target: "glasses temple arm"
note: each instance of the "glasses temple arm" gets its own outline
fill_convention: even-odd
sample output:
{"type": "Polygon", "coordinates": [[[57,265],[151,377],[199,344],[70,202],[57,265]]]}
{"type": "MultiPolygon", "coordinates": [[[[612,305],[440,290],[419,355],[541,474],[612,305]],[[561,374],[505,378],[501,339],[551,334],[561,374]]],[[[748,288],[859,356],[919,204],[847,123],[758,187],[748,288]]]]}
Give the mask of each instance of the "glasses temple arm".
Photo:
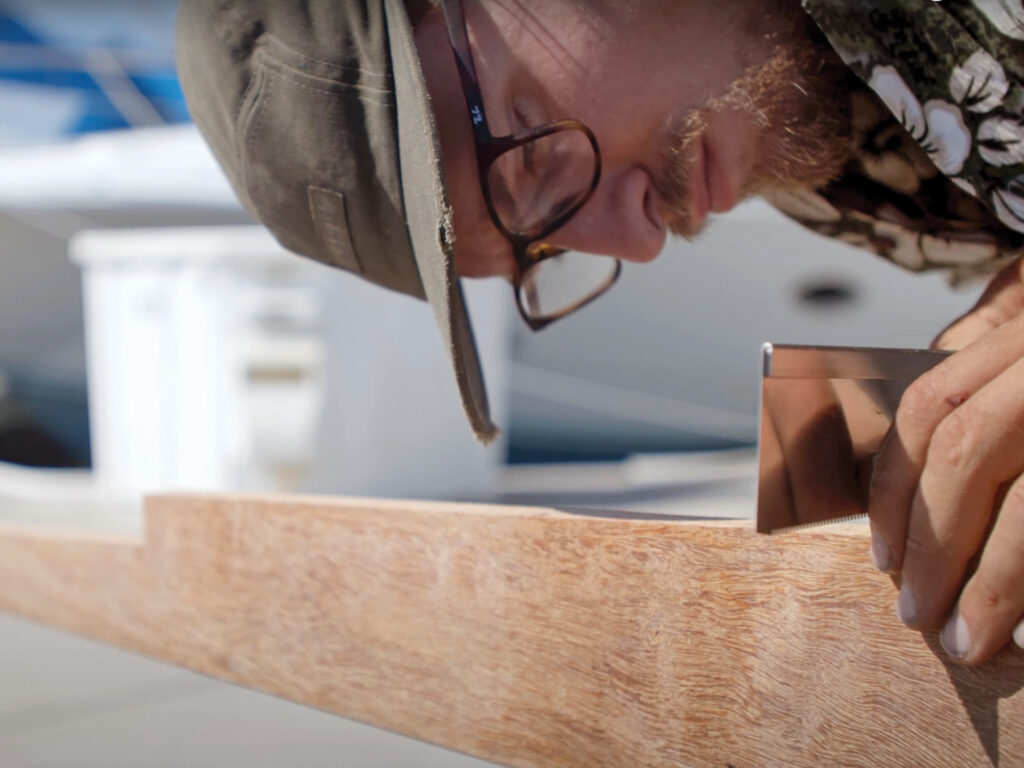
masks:
{"type": "Polygon", "coordinates": [[[475,137],[480,143],[490,143],[493,138],[488,126],[482,95],[470,50],[470,47],[461,0],[443,0],[441,6],[468,110],[470,115],[475,137]]]}

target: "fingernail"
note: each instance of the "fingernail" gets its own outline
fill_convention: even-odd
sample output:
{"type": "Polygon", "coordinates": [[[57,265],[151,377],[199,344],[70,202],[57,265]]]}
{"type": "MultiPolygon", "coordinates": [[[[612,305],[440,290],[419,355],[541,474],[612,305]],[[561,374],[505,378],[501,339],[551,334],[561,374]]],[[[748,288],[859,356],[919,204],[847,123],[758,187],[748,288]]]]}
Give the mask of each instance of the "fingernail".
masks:
{"type": "Polygon", "coordinates": [[[898,597],[897,604],[897,616],[903,623],[909,626],[915,626],[917,619],[917,608],[916,601],[911,591],[905,582],[901,587],[898,597]]]}
{"type": "Polygon", "coordinates": [[[959,659],[965,659],[970,650],[970,633],[967,623],[956,608],[940,633],[940,641],[943,647],[950,656],[959,659]]]}
{"type": "Polygon", "coordinates": [[[1024,649],[1024,621],[1021,621],[1016,628],[1013,634],[1014,641],[1020,648],[1024,649]]]}
{"type": "Polygon", "coordinates": [[[871,545],[870,549],[872,562],[879,571],[888,572],[892,569],[892,557],[891,550],[888,545],[876,531],[872,530],[871,537],[871,545]]]}

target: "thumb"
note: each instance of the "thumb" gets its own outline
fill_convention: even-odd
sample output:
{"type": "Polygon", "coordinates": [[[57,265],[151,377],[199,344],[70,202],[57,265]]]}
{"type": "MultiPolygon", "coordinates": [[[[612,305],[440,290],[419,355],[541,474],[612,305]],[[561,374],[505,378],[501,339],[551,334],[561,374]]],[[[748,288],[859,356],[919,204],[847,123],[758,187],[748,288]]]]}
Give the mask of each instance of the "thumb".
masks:
{"type": "Polygon", "coordinates": [[[1001,323],[994,323],[991,313],[977,306],[967,313],[951,323],[933,340],[930,346],[931,349],[957,351],[967,346],[999,325],[1001,323]]]}
{"type": "Polygon", "coordinates": [[[1016,260],[1006,267],[992,280],[982,296],[972,309],[945,328],[931,344],[931,349],[959,350],[1011,319],[1024,313],[1024,258],[1016,260]]]}

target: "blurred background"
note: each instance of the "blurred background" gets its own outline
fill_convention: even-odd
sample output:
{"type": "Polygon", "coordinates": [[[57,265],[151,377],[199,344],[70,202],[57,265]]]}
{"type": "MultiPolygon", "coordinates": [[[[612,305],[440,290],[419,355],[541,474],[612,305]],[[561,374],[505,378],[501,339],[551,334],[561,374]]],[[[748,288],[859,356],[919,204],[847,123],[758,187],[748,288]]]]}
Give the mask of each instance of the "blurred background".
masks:
{"type": "MultiPolygon", "coordinates": [[[[760,347],[763,341],[920,347],[975,300],[979,286],[951,291],[943,275],[911,276],[868,254],[807,234],[758,201],[717,220],[695,244],[675,240],[651,266],[626,265],[620,284],[595,304],[535,335],[518,320],[507,285],[492,280],[467,286],[493,405],[504,436],[488,450],[473,443],[428,307],[285,253],[243,212],[188,118],[172,61],[174,0],[2,0],[0,9],[0,305],[0,495],[92,491],[129,497],[162,489],[285,490],[444,498],[538,499],[576,464],[737,449],[754,445],[760,347]],[[519,471],[560,462],[561,475],[519,471]]],[[[608,475],[586,474],[568,482],[581,493],[608,475]]]]}

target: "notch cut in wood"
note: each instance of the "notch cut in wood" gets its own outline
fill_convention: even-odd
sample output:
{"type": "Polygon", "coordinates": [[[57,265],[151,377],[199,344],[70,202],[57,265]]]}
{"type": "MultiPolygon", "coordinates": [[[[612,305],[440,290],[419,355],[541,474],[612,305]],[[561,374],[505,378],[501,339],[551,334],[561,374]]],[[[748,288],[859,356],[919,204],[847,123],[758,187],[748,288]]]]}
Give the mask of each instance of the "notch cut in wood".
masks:
{"type": "Polygon", "coordinates": [[[1024,653],[1010,649],[977,670],[949,664],[933,635],[922,636],[899,625],[893,611],[895,588],[869,565],[866,526],[842,525],[769,537],[755,535],[749,523],[713,523],[592,517],[546,509],[348,499],[163,496],[148,501],[144,539],[0,526],[0,608],[203,673],[505,764],[516,766],[887,766],[1020,764],[1024,749],[1024,653]]]}

